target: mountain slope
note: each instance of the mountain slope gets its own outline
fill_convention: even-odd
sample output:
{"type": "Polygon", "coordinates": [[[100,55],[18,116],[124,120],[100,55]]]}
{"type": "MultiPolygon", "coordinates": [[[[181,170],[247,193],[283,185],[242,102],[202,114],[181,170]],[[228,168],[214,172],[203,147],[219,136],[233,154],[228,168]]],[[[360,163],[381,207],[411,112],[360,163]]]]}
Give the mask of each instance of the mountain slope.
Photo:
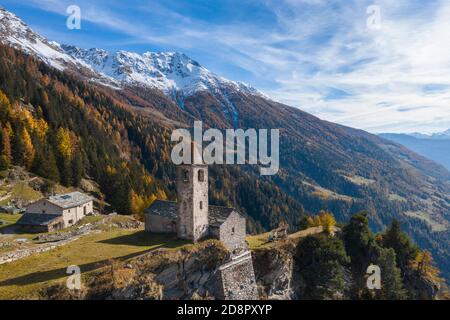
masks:
{"type": "Polygon", "coordinates": [[[380,134],[381,137],[399,143],[423,156],[443,165],[450,171],[450,133],[449,131],[440,134],[430,135],[391,134],[388,133],[384,134],[380,134]]]}
{"type": "MultiPolygon", "coordinates": [[[[280,173],[272,177],[260,177],[258,169],[250,166],[212,166],[211,201],[218,204],[234,205],[248,215],[251,229],[260,231],[276,226],[281,219],[296,227],[304,208],[313,214],[322,209],[332,210],[340,221],[347,221],[351,215],[360,210],[368,210],[371,226],[376,230],[380,230],[390,223],[393,218],[401,218],[408,232],[420,246],[432,250],[438,262],[448,277],[450,273],[450,185],[450,173],[444,168],[399,145],[368,133],[327,122],[294,108],[269,100],[253,89],[215,76],[186,56],[179,54],[148,54],[140,55],[122,52],[111,55],[98,49],[84,50],[66,46],[56,47],[62,56],[54,59],[20,45],[26,41],[10,41],[11,35],[4,26],[18,18],[2,12],[0,40],[5,43],[35,56],[52,67],[55,60],[74,75],[55,73],[37,63],[35,68],[48,77],[57,78],[59,83],[65,83],[70,96],[81,96],[85,89],[93,93],[82,98],[95,116],[100,112],[105,129],[101,137],[110,135],[115,145],[107,148],[114,154],[114,168],[120,171],[121,163],[134,159],[162,183],[144,188],[133,182],[133,189],[148,196],[158,187],[164,187],[171,198],[173,167],[168,156],[170,147],[167,134],[175,127],[191,127],[193,119],[202,119],[207,126],[223,129],[232,127],[247,128],[281,128],[280,162],[280,173]],[[95,80],[92,87],[86,80],[82,86],[77,79],[95,80]],[[108,79],[108,86],[100,86],[108,79]]],[[[29,73],[13,74],[10,64],[21,70],[26,68],[22,58],[8,58],[8,49],[2,55],[3,68],[9,73],[2,78],[4,90],[12,101],[27,99],[35,106],[43,105],[42,92],[54,90],[42,78],[29,73]],[[21,81],[30,82],[34,89],[30,91],[21,81]],[[16,82],[9,80],[16,77],[16,82]]],[[[59,115],[46,118],[51,126],[63,125],[80,135],[86,130],[77,127],[76,116],[64,111],[64,116],[59,115]]],[[[58,104],[58,95],[53,95],[52,114],[57,114],[58,106],[73,105],[77,99],[67,99],[58,104]]],[[[114,185],[134,179],[143,172],[136,162],[134,171],[114,185]]],[[[90,161],[97,171],[103,171],[108,162],[95,163],[95,155],[90,155],[90,161]]],[[[51,43],[42,38],[37,43],[51,43]]],[[[103,184],[106,189],[110,181],[106,179],[103,184]]],[[[96,178],[104,179],[103,174],[98,173],[96,178]]],[[[109,195],[116,198],[110,189],[109,195]]],[[[94,134],[90,139],[98,139],[94,134]]],[[[21,37],[18,33],[14,39],[21,37]]]]}
{"type": "Polygon", "coordinates": [[[157,89],[161,91],[182,106],[184,99],[198,92],[208,92],[221,102],[221,107],[229,119],[236,123],[238,115],[236,110],[227,97],[228,93],[236,91],[246,94],[261,95],[257,90],[241,82],[231,81],[216,75],[182,53],[172,52],[147,52],[143,54],[138,54],[133,52],[119,51],[111,54],[101,49],[93,48],[87,50],[69,45],[61,45],[53,41],[49,41],[32,30],[15,15],[0,7],[0,22],[1,42],[25,52],[34,55],[48,64],[60,70],[68,69],[75,71],[91,81],[121,89],[128,86],[134,86],[157,89]]]}

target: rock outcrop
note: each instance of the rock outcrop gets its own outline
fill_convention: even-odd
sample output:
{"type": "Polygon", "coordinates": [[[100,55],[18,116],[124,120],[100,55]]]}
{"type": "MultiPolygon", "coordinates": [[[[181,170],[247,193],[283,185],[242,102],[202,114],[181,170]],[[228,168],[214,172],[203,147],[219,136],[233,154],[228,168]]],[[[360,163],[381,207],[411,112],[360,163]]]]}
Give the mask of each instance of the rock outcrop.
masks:
{"type": "Polygon", "coordinates": [[[286,240],[281,242],[277,245],[259,249],[253,252],[253,258],[255,269],[255,274],[259,292],[260,298],[283,300],[296,298],[296,287],[294,273],[294,258],[293,258],[295,247],[294,241],[286,240]]]}
{"type": "Polygon", "coordinates": [[[197,244],[188,246],[179,250],[164,249],[152,251],[126,262],[117,262],[111,261],[110,265],[89,276],[86,283],[80,291],[69,291],[64,284],[54,286],[43,291],[43,297],[53,299],[166,299],[170,300],[177,299],[213,299],[221,294],[221,289],[218,284],[217,275],[220,266],[230,259],[229,253],[219,241],[210,240],[197,244]]]}

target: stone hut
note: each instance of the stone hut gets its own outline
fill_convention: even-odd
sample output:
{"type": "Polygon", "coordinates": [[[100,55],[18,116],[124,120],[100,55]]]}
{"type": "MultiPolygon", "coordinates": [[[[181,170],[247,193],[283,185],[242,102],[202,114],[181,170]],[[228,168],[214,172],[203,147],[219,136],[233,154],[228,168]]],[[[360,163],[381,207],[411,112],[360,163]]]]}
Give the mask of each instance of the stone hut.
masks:
{"type": "Polygon", "coordinates": [[[90,196],[81,192],[76,191],[71,193],[56,195],[41,199],[32,203],[27,206],[25,214],[18,220],[17,224],[27,231],[36,232],[48,232],[64,228],[66,228],[75,224],[85,216],[93,214],[93,198],[90,196]]]}

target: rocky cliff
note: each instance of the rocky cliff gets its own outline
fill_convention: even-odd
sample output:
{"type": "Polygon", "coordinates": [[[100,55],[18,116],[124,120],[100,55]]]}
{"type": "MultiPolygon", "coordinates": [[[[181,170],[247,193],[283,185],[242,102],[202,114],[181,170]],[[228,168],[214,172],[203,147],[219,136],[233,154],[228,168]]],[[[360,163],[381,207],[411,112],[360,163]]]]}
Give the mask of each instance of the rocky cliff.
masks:
{"type": "Polygon", "coordinates": [[[229,260],[229,253],[221,243],[212,239],[201,243],[184,247],[180,250],[164,249],[152,251],[126,262],[111,261],[106,267],[85,276],[81,290],[68,290],[64,283],[43,290],[42,294],[44,298],[57,299],[166,299],[170,300],[177,299],[212,299],[221,294],[216,275],[221,265],[229,260]]]}
{"type": "MultiPolygon", "coordinates": [[[[220,299],[223,295],[223,291],[218,280],[219,271],[221,266],[230,260],[230,254],[220,242],[215,240],[210,240],[193,245],[184,246],[180,249],[158,249],[124,262],[112,261],[106,266],[84,276],[82,290],[68,290],[64,282],[41,291],[42,298],[49,299],[166,299],[220,299]]],[[[296,256],[299,240],[289,238],[252,250],[253,265],[258,289],[258,299],[281,300],[305,299],[305,282],[302,275],[297,266],[296,256]]],[[[439,286],[432,282],[415,274],[411,274],[407,277],[405,285],[412,299],[436,299],[439,293],[439,286]]],[[[342,266],[344,277],[344,284],[343,289],[332,293],[330,299],[351,299],[349,291],[355,283],[348,265],[342,266]]]]}
{"type": "Polygon", "coordinates": [[[270,299],[285,300],[296,299],[296,289],[298,285],[294,270],[294,259],[295,245],[293,241],[284,241],[275,246],[258,249],[253,252],[253,261],[258,289],[260,297],[264,299],[270,299]]]}

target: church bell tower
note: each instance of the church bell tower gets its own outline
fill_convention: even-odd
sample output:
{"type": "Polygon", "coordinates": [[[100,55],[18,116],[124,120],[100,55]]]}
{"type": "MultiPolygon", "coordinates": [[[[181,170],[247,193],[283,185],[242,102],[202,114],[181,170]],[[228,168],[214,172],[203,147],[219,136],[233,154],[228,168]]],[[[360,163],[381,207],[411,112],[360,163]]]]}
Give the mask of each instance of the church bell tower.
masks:
{"type": "Polygon", "coordinates": [[[191,164],[181,164],[177,166],[176,172],[177,180],[176,184],[177,188],[177,200],[178,211],[177,232],[179,238],[190,240],[195,242],[208,234],[209,225],[208,220],[208,167],[201,159],[201,154],[198,147],[191,143],[191,164]]]}

